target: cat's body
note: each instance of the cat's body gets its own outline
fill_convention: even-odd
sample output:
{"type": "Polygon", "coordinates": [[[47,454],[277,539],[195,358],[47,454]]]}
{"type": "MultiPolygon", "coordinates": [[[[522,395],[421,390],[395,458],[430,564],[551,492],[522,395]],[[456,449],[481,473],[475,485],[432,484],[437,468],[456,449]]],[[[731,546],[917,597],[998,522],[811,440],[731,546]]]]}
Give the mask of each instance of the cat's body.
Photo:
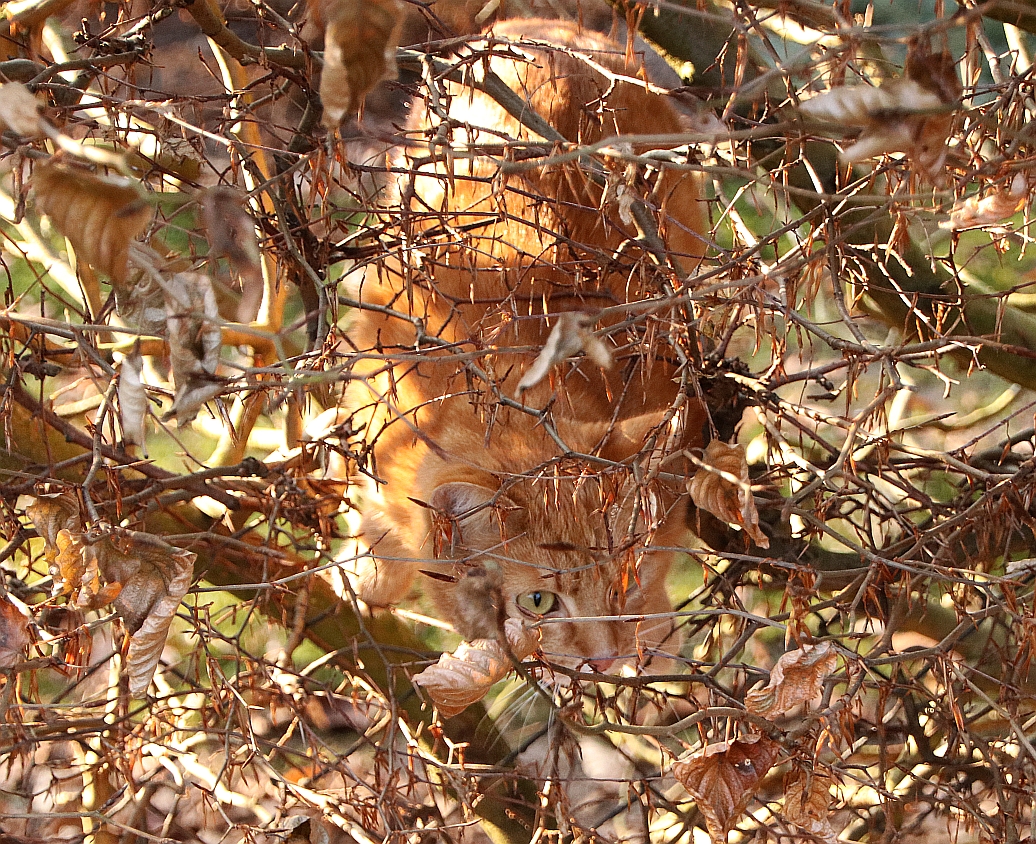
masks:
{"type": "MultiPolygon", "coordinates": [[[[663,644],[673,626],[665,617],[615,621],[614,616],[664,615],[671,609],[664,585],[671,554],[642,550],[646,540],[664,544],[683,529],[678,495],[664,484],[634,482],[652,467],[639,454],[648,436],[692,445],[704,419],[700,405],[687,399],[681,414],[665,413],[677,397],[676,360],[646,350],[643,338],[620,327],[611,336],[614,364],[608,371],[584,358],[562,362],[539,384],[521,392],[518,387],[563,310],[594,312],[619,305],[596,325],[616,326],[629,316],[620,307],[658,293],[660,273],[635,243],[638,232],[614,202],[602,203],[602,188],[572,163],[528,170],[501,180],[496,163],[484,157],[445,158],[441,147],[404,163],[420,176],[401,179],[404,239],[419,246],[369,269],[358,295],[364,304],[349,335],[357,351],[372,353],[356,362],[346,401],[363,430],[376,483],[364,502],[364,538],[374,553],[355,573],[361,597],[374,604],[394,604],[406,594],[418,570],[439,614],[468,639],[495,635],[504,616],[542,619],[543,651],[554,662],[605,668],[616,658],[634,659],[663,644]]],[[[565,23],[531,20],[499,24],[496,35],[547,42],[561,49],[522,48],[522,57],[493,57],[490,68],[570,141],[584,143],[629,133],[676,134],[682,127],[667,100],[637,84],[604,78],[582,55],[614,74],[636,78],[639,65],[626,63],[621,46],[565,23]]],[[[697,184],[688,173],[665,169],[645,201],[663,209],[663,234],[680,276],[693,269],[703,250],[697,184]]],[[[501,145],[518,138],[551,149],[484,94],[451,85],[448,94],[454,146],[463,156],[466,142],[501,145]]],[[[418,108],[409,125],[431,139],[441,125],[432,108],[418,108]]],[[[612,182],[636,190],[622,163],[611,174],[612,182]]]]}

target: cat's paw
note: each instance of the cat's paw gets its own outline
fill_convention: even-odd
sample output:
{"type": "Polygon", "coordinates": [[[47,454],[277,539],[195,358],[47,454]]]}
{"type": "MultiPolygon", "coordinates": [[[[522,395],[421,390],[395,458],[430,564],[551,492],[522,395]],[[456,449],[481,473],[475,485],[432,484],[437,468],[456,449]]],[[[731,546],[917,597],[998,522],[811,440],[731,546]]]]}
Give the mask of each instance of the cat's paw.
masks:
{"type": "Polygon", "coordinates": [[[365,515],[360,535],[347,553],[338,560],[356,598],[373,607],[387,607],[401,602],[410,591],[417,565],[411,554],[389,529],[382,525],[382,519],[375,515],[365,515]]]}
{"type": "Polygon", "coordinates": [[[400,603],[407,596],[413,580],[411,564],[407,562],[391,561],[384,561],[367,552],[356,555],[356,558],[342,563],[347,578],[356,597],[370,607],[385,607],[400,603]]]}

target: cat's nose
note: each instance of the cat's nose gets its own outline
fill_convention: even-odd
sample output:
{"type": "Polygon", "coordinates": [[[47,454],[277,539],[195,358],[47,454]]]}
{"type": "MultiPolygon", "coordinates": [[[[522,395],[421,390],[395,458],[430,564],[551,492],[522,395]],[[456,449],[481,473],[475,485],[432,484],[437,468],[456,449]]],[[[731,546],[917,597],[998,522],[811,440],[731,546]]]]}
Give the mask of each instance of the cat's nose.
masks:
{"type": "Polygon", "coordinates": [[[616,656],[607,656],[605,657],[599,657],[587,660],[587,664],[596,672],[601,673],[606,672],[616,661],[616,656]]]}

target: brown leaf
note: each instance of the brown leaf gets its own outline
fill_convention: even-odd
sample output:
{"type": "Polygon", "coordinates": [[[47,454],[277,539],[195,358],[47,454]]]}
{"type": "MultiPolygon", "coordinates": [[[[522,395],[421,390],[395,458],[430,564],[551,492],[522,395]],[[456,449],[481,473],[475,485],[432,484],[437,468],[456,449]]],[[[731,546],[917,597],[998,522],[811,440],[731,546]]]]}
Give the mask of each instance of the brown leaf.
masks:
{"type": "MultiPolygon", "coordinates": [[[[512,664],[506,650],[497,639],[477,639],[470,643],[464,642],[451,654],[443,654],[436,665],[430,666],[415,677],[413,681],[425,689],[443,717],[451,717],[461,712],[469,705],[483,698],[492,686],[510,672],[512,664]]],[[[539,645],[539,632],[527,628],[519,619],[506,619],[504,627],[510,649],[519,661],[532,654],[539,645]]]]}
{"type": "Polygon", "coordinates": [[[31,641],[29,629],[29,618],[18,606],[5,595],[0,595],[0,669],[9,669],[22,662],[24,649],[31,641]]]}
{"type": "Polygon", "coordinates": [[[996,224],[1020,211],[1027,201],[1029,192],[1026,177],[1022,172],[1017,172],[1009,188],[998,189],[993,193],[982,197],[975,195],[956,202],[950,212],[950,221],[940,223],[940,227],[955,230],[959,230],[996,224]]]}
{"type": "Polygon", "coordinates": [[[0,85],[0,130],[9,129],[19,135],[26,137],[34,137],[41,134],[40,101],[21,83],[11,82],[0,85]]]}
{"type": "Polygon", "coordinates": [[[157,538],[151,539],[139,538],[135,535],[112,532],[84,544],[83,553],[88,567],[95,563],[99,574],[106,583],[117,583],[122,586],[116,602],[116,608],[131,633],[139,630],[155,605],[166,595],[170,594],[170,584],[175,580],[178,587],[183,568],[181,555],[188,554],[193,562],[193,555],[167,545],[157,538]]]}
{"type": "Polygon", "coordinates": [[[917,37],[909,44],[904,67],[904,76],[937,96],[943,105],[954,105],[962,93],[962,85],[956,69],[956,60],[951,52],[944,50],[937,53],[932,52],[930,43],[922,37],[917,37]]]}
{"type": "Polygon", "coordinates": [[[688,484],[688,490],[696,506],[707,511],[727,523],[739,525],[760,548],[769,548],[769,540],[759,527],[759,517],[750,488],[749,473],[744,446],[740,444],[729,445],[714,439],[704,450],[702,465],[688,484]]]}
{"type": "Polygon", "coordinates": [[[765,775],[777,759],[779,748],[778,744],[760,734],[707,746],[704,750],[685,760],[679,760],[673,764],[672,773],[694,799],[706,820],[708,830],[713,842],[725,842],[727,833],[747,806],[765,775]]]}
{"type": "Polygon", "coordinates": [[[196,555],[191,552],[180,550],[168,558],[174,567],[173,576],[165,585],[167,593],[153,605],[139,630],[131,637],[127,663],[130,678],[129,689],[132,695],[137,696],[145,693],[151,681],[165,645],[172,619],[189,587],[193,576],[193,566],[196,555]]]}
{"type": "Polygon", "coordinates": [[[956,105],[962,90],[952,55],[945,52],[932,55],[927,45],[916,43],[911,46],[903,77],[888,80],[878,88],[863,85],[837,88],[803,102],[800,107],[801,113],[826,122],[863,129],[856,142],[843,150],[842,159],[848,162],[856,162],[888,153],[899,152],[907,154],[918,168],[934,179],[941,175],[947,152],[947,142],[955,116],[952,107],[956,105]]]}
{"type": "Polygon", "coordinates": [[[547,375],[552,367],[583,351],[595,363],[603,368],[611,368],[612,358],[609,348],[590,331],[595,319],[592,315],[574,311],[567,311],[559,314],[542,350],[532,365],[525,373],[518,386],[519,394],[541,382],[547,375]]]}
{"type": "Polygon", "coordinates": [[[403,17],[401,5],[395,0],[316,0],[310,4],[315,16],[325,24],[324,64],[320,85],[320,96],[324,107],[323,124],[329,128],[335,128],[346,115],[359,109],[364,97],[380,80],[396,76],[395,50],[403,17]]]}
{"type": "Polygon", "coordinates": [[[95,609],[110,603],[116,598],[121,590],[121,586],[105,583],[102,579],[95,555],[87,555],[87,541],[82,533],[62,529],[58,534],[56,543],[58,552],[50,567],[55,585],[55,594],[70,593],[71,604],[79,609],[95,609]]]}
{"type": "Polygon", "coordinates": [[[938,95],[909,80],[900,78],[888,81],[880,87],[861,85],[853,87],[840,87],[806,100],[800,106],[801,112],[819,120],[855,127],[867,127],[883,119],[890,120],[892,115],[901,116],[916,112],[940,108],[942,103],[938,95]]]}
{"type": "Polygon", "coordinates": [[[44,541],[47,560],[52,561],[59,551],[57,540],[59,532],[63,530],[77,532],[81,529],[79,499],[73,492],[66,491],[59,493],[50,493],[38,495],[33,502],[26,506],[25,511],[37,532],[44,541]]]}
{"type": "Polygon", "coordinates": [[[831,642],[824,641],[814,645],[807,644],[782,656],[771,671],[769,684],[764,688],[751,690],[745,697],[746,710],[767,719],[779,713],[785,713],[797,705],[807,702],[819,695],[824,680],[837,667],[837,654],[831,642]]]}
{"type": "Polygon", "coordinates": [[[131,694],[140,695],[146,691],[161,655],[172,619],[191,582],[196,554],[169,545],[159,539],[121,531],[104,532],[97,530],[85,535],[61,529],[56,536],[57,555],[51,568],[62,592],[70,592],[73,605],[80,609],[96,609],[112,602],[131,635],[127,660],[131,694]]]}
{"type": "Polygon", "coordinates": [[[55,226],[71,243],[78,258],[118,282],[127,281],[127,262],[130,243],[148,227],[153,215],[151,207],[144,202],[141,193],[132,181],[120,178],[96,175],[81,169],[51,163],[37,165],[32,176],[36,205],[39,211],[49,216],[55,226]]]}
{"type": "Polygon", "coordinates": [[[801,829],[814,839],[829,844],[836,844],[838,836],[828,820],[831,810],[831,779],[813,772],[802,771],[785,789],[783,816],[785,820],[801,829]]]}
{"type": "Polygon", "coordinates": [[[55,540],[56,553],[52,562],[50,569],[55,584],[54,588],[55,594],[60,594],[80,588],[86,568],[82,552],[82,536],[80,532],[62,529],[58,533],[55,540]]]}
{"type": "Polygon", "coordinates": [[[163,419],[176,418],[178,424],[185,424],[195,417],[201,406],[222,391],[224,382],[216,376],[222,342],[219,313],[211,283],[207,276],[196,273],[179,273],[165,283],[166,321],[172,368],[176,391],[172,406],[163,419]]]}
{"type": "Polygon", "coordinates": [[[238,306],[237,319],[240,323],[254,320],[260,306],[263,293],[263,281],[260,250],[256,236],[255,222],[246,209],[244,195],[224,185],[208,189],[202,196],[202,216],[209,241],[210,257],[216,258],[223,257],[227,258],[233,271],[240,275],[242,286],[242,297],[238,306]]]}
{"type": "Polygon", "coordinates": [[[127,663],[130,679],[130,692],[134,695],[143,694],[149,685],[165,644],[170,624],[191,582],[196,555],[192,552],[174,548],[159,540],[132,534],[114,533],[86,546],[84,553],[89,565],[95,563],[100,575],[107,584],[120,586],[114,605],[131,634],[127,663]]]}

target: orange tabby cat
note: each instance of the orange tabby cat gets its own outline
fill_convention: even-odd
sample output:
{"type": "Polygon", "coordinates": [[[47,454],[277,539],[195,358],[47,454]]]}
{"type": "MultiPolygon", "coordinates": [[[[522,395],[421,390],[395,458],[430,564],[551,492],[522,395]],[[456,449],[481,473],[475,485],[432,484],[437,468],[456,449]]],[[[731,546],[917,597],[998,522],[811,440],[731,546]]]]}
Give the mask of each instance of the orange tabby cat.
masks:
{"type": "MultiPolygon", "coordinates": [[[[605,159],[595,179],[576,161],[500,171],[501,160],[519,161],[530,146],[549,156],[553,147],[523,126],[487,95],[447,83],[435,103],[416,106],[410,122],[414,141],[397,188],[402,211],[399,249],[367,272],[358,295],[366,307],[358,313],[349,340],[361,354],[354,365],[346,402],[364,429],[372,486],[364,501],[363,538],[373,551],[354,570],[357,592],[371,604],[392,604],[406,596],[418,571],[439,615],[468,639],[494,637],[506,616],[541,622],[543,654],[557,664],[605,669],[616,660],[637,661],[674,648],[665,581],[672,554],[644,547],[672,545],[683,530],[682,503],[669,487],[634,480],[656,468],[660,449],[640,455],[647,441],[698,444],[705,414],[697,401],[685,400],[681,414],[665,413],[677,398],[676,363],[650,353],[622,306],[648,297],[695,268],[704,246],[696,181],[688,173],[666,168],[648,184],[623,162],[605,159]],[[520,391],[520,383],[564,311],[590,312],[606,328],[614,362],[608,370],[579,356],[554,366],[551,377],[520,391]],[[623,190],[639,195],[653,209],[678,273],[653,266],[617,196],[623,190]]],[[[639,84],[640,60],[627,60],[625,47],[564,22],[529,20],[498,23],[492,35],[522,44],[507,48],[495,40],[472,43],[472,54],[492,48],[496,56],[470,62],[470,73],[481,74],[487,66],[570,142],[585,144],[630,133],[676,134],[682,124],[669,101],[639,84]]]]}

